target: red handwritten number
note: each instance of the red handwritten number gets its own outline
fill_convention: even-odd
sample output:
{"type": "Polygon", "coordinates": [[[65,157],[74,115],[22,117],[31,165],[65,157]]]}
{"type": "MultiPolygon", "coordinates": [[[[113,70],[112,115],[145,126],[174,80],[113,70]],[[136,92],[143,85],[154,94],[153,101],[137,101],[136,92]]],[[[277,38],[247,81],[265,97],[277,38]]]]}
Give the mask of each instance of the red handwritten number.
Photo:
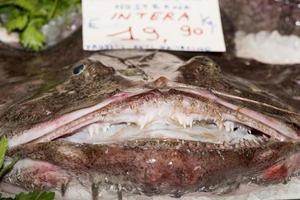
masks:
{"type": "Polygon", "coordinates": [[[180,30],[185,33],[187,33],[182,35],[186,36],[191,36],[192,32],[190,26],[186,25],[185,25],[181,27],[180,30]]]}
{"type": "Polygon", "coordinates": [[[133,31],[131,26],[129,27],[128,28],[128,29],[123,31],[107,35],[110,37],[112,37],[128,33],[129,34],[128,36],[130,37],[126,38],[122,38],[122,40],[139,40],[137,39],[133,36],[133,31]]]}
{"type": "MultiPolygon", "coordinates": [[[[135,37],[137,33],[135,32],[132,26],[129,26],[126,30],[111,34],[109,34],[106,36],[113,37],[121,35],[123,37],[120,39],[124,40],[135,41],[140,40],[136,37],[135,37]],[[128,35],[127,36],[127,37],[124,36],[128,35]]],[[[180,31],[183,32],[183,36],[187,36],[187,37],[195,35],[198,36],[202,35],[204,33],[203,29],[198,27],[196,28],[194,28],[188,25],[184,25],[180,27],[180,31]]],[[[159,39],[160,37],[160,35],[156,28],[150,27],[146,27],[141,30],[142,31],[150,37],[146,38],[149,41],[154,41],[159,39]]],[[[165,38],[164,42],[168,41],[165,38]]]]}
{"type": "Polygon", "coordinates": [[[203,30],[200,28],[196,28],[192,29],[191,27],[187,25],[183,25],[180,29],[181,31],[185,33],[185,34],[182,35],[187,36],[191,36],[193,34],[197,35],[201,35],[203,34],[203,30]]]}
{"type": "Polygon", "coordinates": [[[153,37],[152,38],[148,38],[147,40],[152,41],[159,39],[159,37],[160,37],[158,32],[157,32],[155,28],[149,27],[145,27],[147,28],[143,28],[143,32],[149,34],[149,35],[153,35],[153,37]]]}

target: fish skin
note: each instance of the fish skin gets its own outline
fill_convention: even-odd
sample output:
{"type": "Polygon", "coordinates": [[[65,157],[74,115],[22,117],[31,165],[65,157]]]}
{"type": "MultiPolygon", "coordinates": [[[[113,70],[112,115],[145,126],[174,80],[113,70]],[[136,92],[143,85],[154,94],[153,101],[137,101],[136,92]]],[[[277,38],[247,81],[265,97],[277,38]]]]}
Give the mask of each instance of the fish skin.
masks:
{"type": "MultiPolygon", "coordinates": [[[[50,121],[58,117],[80,109],[92,106],[127,90],[131,88],[140,88],[140,90],[155,89],[158,87],[150,83],[161,77],[158,74],[156,79],[148,80],[143,80],[144,75],[138,74],[135,78],[139,81],[132,81],[126,71],[133,68],[129,65],[124,65],[122,70],[107,65],[120,62],[119,60],[135,54],[139,55],[132,59],[128,59],[127,63],[134,63],[145,56],[152,55],[152,59],[149,59],[143,64],[148,66],[142,69],[145,70],[153,68],[160,63],[161,67],[165,65],[172,65],[172,63],[163,64],[162,60],[166,59],[170,59],[179,71],[174,79],[167,82],[175,82],[207,89],[213,92],[217,96],[240,107],[246,107],[261,113],[275,118],[287,124],[293,128],[299,131],[300,117],[297,106],[292,105],[300,105],[296,101],[292,104],[279,96],[275,98],[273,94],[270,96],[264,92],[263,88],[238,76],[234,76],[219,69],[221,65],[217,65],[212,59],[205,57],[196,57],[186,62],[169,54],[160,52],[122,51],[111,51],[113,52],[99,53],[94,54],[94,61],[90,58],[82,60],[73,65],[60,69],[61,73],[66,75],[60,80],[51,81],[45,90],[38,87],[32,92],[36,94],[25,101],[21,96],[21,101],[10,105],[5,103],[3,114],[0,117],[1,134],[9,137],[23,132],[42,122],[50,121]],[[84,72],[79,75],[73,75],[72,71],[75,66],[82,63],[87,65],[84,72]],[[226,95],[221,96],[220,92],[226,95]],[[121,76],[120,73],[126,73],[121,76]],[[252,87],[256,88],[254,92],[252,87]]],[[[46,80],[41,80],[39,75],[38,80],[45,84],[46,80]]],[[[223,66],[227,66],[227,61],[223,66]]],[[[39,86],[44,88],[43,84],[39,86]]]]}
{"type": "MultiPolygon", "coordinates": [[[[138,51],[105,51],[96,53],[102,59],[92,61],[88,58],[92,53],[82,51],[81,29],[70,38],[52,48],[40,53],[31,53],[9,48],[0,43],[0,135],[12,136],[43,122],[47,122],[74,111],[91,106],[110,98],[117,94],[121,94],[122,90],[142,85],[148,89],[165,88],[168,81],[164,76],[143,84],[148,75],[141,70],[159,65],[164,69],[170,66],[160,64],[171,59],[170,54],[160,52],[138,51]],[[141,74],[139,82],[132,82],[119,75],[123,71],[114,69],[114,64],[125,66],[127,76],[133,72],[141,74]],[[72,71],[77,65],[83,63],[89,66],[80,76],[73,76],[72,71]],[[137,68],[138,63],[143,67],[137,68]]],[[[179,73],[177,73],[176,82],[207,89],[220,98],[242,108],[250,108],[258,112],[275,118],[291,127],[300,134],[300,120],[299,115],[300,107],[299,98],[300,93],[299,80],[300,69],[299,64],[291,65],[269,65],[250,60],[236,58],[234,54],[233,38],[235,30],[240,29],[248,32],[259,30],[273,30],[278,29],[282,34],[299,33],[299,27],[294,26],[293,21],[297,15],[297,10],[293,7],[292,12],[286,13],[276,12],[276,16],[284,17],[277,22],[277,17],[263,17],[266,13],[259,10],[269,9],[267,3],[276,1],[259,0],[253,1],[254,6],[246,16],[236,16],[231,11],[241,9],[232,9],[231,5],[238,6],[242,3],[246,11],[248,4],[243,1],[230,1],[223,0],[225,7],[221,9],[227,47],[230,47],[228,53],[222,54],[212,54],[204,53],[202,57],[194,53],[172,52],[181,59],[174,59],[174,64],[180,63],[179,73]],[[261,14],[258,18],[261,23],[256,23],[254,27],[247,24],[235,24],[231,18],[238,18],[238,22],[245,21],[243,17],[253,19],[251,12],[256,10],[261,1],[265,5],[258,9],[261,14]],[[282,20],[287,18],[291,19],[286,30],[282,25],[282,20]]],[[[274,143],[270,145],[276,149],[264,148],[268,144],[237,144],[233,147],[226,144],[218,146],[218,150],[212,149],[214,144],[203,144],[202,152],[207,152],[223,163],[221,151],[231,152],[235,159],[241,155],[247,156],[233,163],[237,171],[241,169],[234,164],[249,164],[240,175],[260,184],[286,182],[291,175],[298,170],[299,160],[298,147],[292,142],[274,143]],[[259,172],[255,170],[246,172],[252,166],[263,166],[259,172]],[[243,149],[249,149],[249,155],[242,154],[243,151],[234,152],[243,149]],[[252,180],[254,175],[258,179],[252,180]]],[[[10,183],[18,184],[23,188],[30,189],[43,188],[52,189],[58,187],[63,183],[65,189],[70,177],[71,170],[67,169],[60,173],[60,167],[47,162],[58,174],[47,181],[31,187],[35,179],[24,181],[12,179],[14,182],[9,182],[8,178],[4,179],[10,183]],[[59,176],[63,179],[55,179],[59,176]]],[[[31,158],[52,159],[52,163],[62,164],[63,160],[56,156],[62,152],[57,152],[58,141],[51,144],[39,144],[35,147],[27,147],[26,151],[31,158]],[[40,148],[39,155],[35,152],[31,152],[30,148],[40,148]],[[57,155],[51,155],[50,148],[57,155]],[[46,153],[50,153],[47,158],[46,153]]],[[[144,192],[150,194],[156,194],[164,190],[155,190],[158,182],[162,180],[159,174],[159,168],[155,168],[152,175],[147,179],[150,186],[148,191],[144,186],[144,192]]],[[[91,163],[87,162],[90,157],[97,161],[93,154],[86,155],[75,146],[72,151],[75,155],[81,154],[74,160],[72,167],[83,167],[80,163],[75,165],[74,161],[85,163],[87,167],[91,167],[91,163]]],[[[175,193],[170,186],[165,193],[172,193],[175,197],[181,196],[184,192],[175,185],[175,193]]],[[[213,180],[208,179],[204,187],[208,191],[216,190],[223,185],[207,188],[208,184],[216,185],[213,180]]],[[[224,184],[228,186],[234,185],[244,182],[240,176],[224,184]]],[[[184,155],[193,160],[198,159],[193,152],[192,156],[184,151],[184,155]]],[[[35,163],[38,169],[46,169],[39,163],[35,163]]],[[[98,151],[87,145],[86,150],[98,151]]],[[[73,147],[73,144],[65,144],[64,148],[73,147]]],[[[37,174],[39,178],[44,178],[45,173],[37,174]]],[[[194,142],[184,142],[186,147],[194,142]]],[[[111,149],[125,148],[120,145],[111,149]]],[[[153,144],[152,149],[162,144],[153,144]]],[[[88,180],[87,188],[92,186],[88,180]]],[[[195,190],[196,186],[192,185],[191,190],[195,190]]],[[[119,183],[118,177],[114,183],[119,183]]],[[[28,154],[23,153],[24,159],[28,154]]],[[[141,166],[141,162],[134,165],[141,166]]],[[[180,161],[184,159],[175,157],[180,161]]],[[[135,144],[127,144],[131,147],[135,144]]],[[[12,157],[14,151],[10,151],[12,157]]],[[[151,164],[151,158],[147,164],[151,164]]],[[[227,176],[226,173],[219,176],[227,176]]],[[[35,177],[28,174],[27,177],[35,177]]],[[[214,166],[217,162],[210,165],[214,166]]]]}
{"type": "MultiPolygon", "coordinates": [[[[111,98],[125,94],[128,89],[138,88],[142,91],[149,90],[165,90],[176,91],[173,87],[181,84],[191,90],[203,88],[211,94],[236,106],[241,110],[248,108],[275,119],[297,132],[299,128],[299,115],[296,107],[279,98],[271,98],[261,91],[253,91],[249,87],[248,82],[242,82],[239,76],[233,76],[221,65],[216,64],[211,58],[197,56],[186,62],[169,54],[160,52],[124,51],[94,53],[94,58],[85,59],[59,70],[65,75],[52,86],[43,91],[39,89],[35,95],[7,107],[0,117],[1,134],[10,137],[20,134],[24,131],[43,123],[49,123],[75,111],[88,108],[111,98]],[[158,76],[152,79],[144,80],[145,75],[151,74],[137,72],[137,81],[132,80],[129,72],[132,66],[124,63],[125,71],[115,66],[110,66],[110,62],[115,64],[129,56],[128,63],[139,63],[139,60],[150,55],[150,59],[143,63],[149,65],[142,70],[147,70],[160,64],[163,70],[168,67],[177,65],[179,71],[173,80],[158,76]],[[73,68],[82,63],[86,65],[85,70],[79,75],[72,74],[73,68]],[[162,64],[167,60],[171,60],[173,62],[162,64]],[[132,55],[137,55],[133,59],[132,55]]],[[[124,182],[123,177],[115,176],[110,172],[111,166],[104,166],[97,162],[98,168],[102,167],[103,175],[98,179],[102,180],[107,174],[111,173],[111,177],[114,181],[108,185],[122,184],[130,191],[134,190],[134,193],[153,195],[161,193],[176,196],[180,196],[186,193],[194,191],[202,187],[207,192],[211,192],[227,186],[231,186],[226,192],[236,189],[237,185],[251,179],[253,171],[247,168],[250,161],[245,158],[246,154],[239,155],[235,150],[240,150],[242,143],[228,149],[222,150],[225,146],[219,146],[219,150],[213,151],[214,158],[224,164],[214,172],[220,176],[214,178],[220,181],[218,177],[223,177],[224,183],[219,185],[208,177],[202,183],[196,181],[197,177],[193,177],[188,166],[184,165],[184,175],[191,177],[183,181],[177,176],[167,175],[167,181],[162,177],[168,166],[160,165],[150,170],[148,179],[143,179],[144,171],[134,171],[137,178],[124,182]],[[225,179],[232,173],[223,171],[224,165],[236,169],[237,177],[225,179]],[[221,159],[226,155],[222,151],[228,152],[226,160],[221,159]],[[166,189],[162,186],[161,182],[167,182],[166,189]],[[141,192],[133,188],[142,188],[141,192]],[[231,166],[231,161],[235,161],[231,166]],[[242,170],[239,166],[244,166],[242,170]],[[135,183],[140,185],[130,185],[135,183]],[[159,169],[163,170],[162,174],[159,169]]],[[[54,166],[60,168],[66,164],[61,162],[75,159],[71,167],[78,167],[79,171],[94,175],[98,172],[91,173],[93,168],[89,164],[93,162],[81,149],[77,149],[77,143],[72,151],[57,150],[56,142],[50,142],[54,147],[53,151],[50,145],[38,154],[24,155],[37,161],[41,159],[54,166]],[[75,153],[75,158],[69,155],[62,158],[59,153],[75,153]],[[45,152],[57,152],[54,156],[45,156],[45,152]]],[[[279,167],[272,167],[277,161],[272,160],[254,176],[258,183],[270,184],[284,181],[294,174],[298,169],[289,163],[299,163],[299,157],[295,157],[295,159],[279,167]],[[269,177],[277,177],[275,179],[269,177]]],[[[29,189],[42,188],[53,190],[60,188],[60,184],[70,183],[74,181],[69,175],[66,177],[59,175],[62,179],[50,178],[52,185],[48,182],[42,182],[38,185],[34,185],[35,179],[17,181],[9,176],[4,180],[12,184],[17,184],[21,187],[29,189]]],[[[184,156],[192,156],[185,151],[179,159],[177,168],[183,167],[180,163],[184,163],[184,156]]],[[[204,163],[207,171],[201,170],[205,173],[214,167],[215,163],[204,163]]],[[[191,163],[195,167],[195,159],[201,159],[202,153],[200,157],[190,157],[186,164],[191,163]]],[[[161,156],[170,157],[172,151],[178,151],[174,145],[171,150],[161,156]]],[[[73,173],[72,169],[63,168],[63,174],[73,173]]],[[[214,144],[205,144],[204,154],[214,144]]],[[[130,158],[132,152],[120,156],[130,158]]],[[[123,165],[119,165],[117,173],[121,173],[123,165]]],[[[89,180],[85,186],[89,188],[93,182],[89,180]]],[[[43,171],[38,168],[38,171],[27,169],[30,173],[43,171]]],[[[38,180],[46,175],[37,173],[38,180]]],[[[226,61],[223,66],[229,66],[230,61],[226,61]]],[[[143,163],[134,163],[134,166],[139,166],[143,163]]],[[[290,148],[290,153],[295,153],[294,149],[290,148]]],[[[93,159],[94,153],[88,153],[93,159]]],[[[66,143],[62,148],[69,148],[66,143]]],[[[159,153],[156,158],[161,158],[159,153]]],[[[254,166],[260,166],[259,162],[254,166]]],[[[254,152],[250,151],[249,156],[254,152]]],[[[217,62],[223,60],[219,58],[217,62]]],[[[9,155],[14,156],[13,152],[9,155]]],[[[286,155],[285,159],[290,158],[286,155]]],[[[26,151],[22,149],[21,153],[26,151]]],[[[89,178],[85,176],[85,180],[89,178]]]]}
{"type": "Polygon", "coordinates": [[[24,158],[49,162],[55,166],[59,166],[62,170],[69,171],[79,176],[102,175],[105,177],[115,177],[120,183],[124,183],[123,188],[141,188],[140,193],[150,195],[161,194],[178,195],[178,190],[182,194],[189,192],[201,191],[202,192],[212,192],[217,188],[221,188],[225,186],[229,183],[248,183],[254,180],[257,183],[277,183],[286,180],[295,172],[300,170],[300,166],[288,167],[291,163],[290,156],[297,155],[298,162],[300,162],[300,145],[295,143],[285,142],[271,142],[253,147],[246,147],[242,145],[240,148],[232,147],[221,149],[219,145],[211,145],[203,143],[190,141],[166,139],[166,140],[149,139],[104,145],[78,144],[60,141],[54,141],[46,143],[41,143],[33,145],[23,145],[11,151],[10,154],[17,154],[24,158]]]}
{"type": "MultiPolygon", "coordinates": [[[[270,99],[267,95],[257,91],[253,92],[248,87],[247,82],[239,81],[235,82],[235,78],[230,75],[227,70],[223,71],[222,65],[218,65],[210,58],[197,56],[185,62],[178,58],[166,53],[141,51],[109,51],[107,52],[94,54],[94,58],[85,59],[67,67],[60,69],[66,76],[57,83],[34,96],[8,107],[0,118],[1,134],[11,137],[20,134],[24,131],[42,123],[47,123],[78,110],[88,108],[116,96],[123,96],[129,88],[138,88],[142,91],[149,90],[157,91],[162,90],[176,91],[175,87],[181,84],[190,90],[203,89],[219,98],[231,103],[241,109],[250,108],[260,113],[273,118],[286,125],[295,131],[299,131],[299,115],[296,108],[285,103],[278,98],[270,99]],[[137,56],[127,61],[138,63],[140,59],[152,55],[146,62],[149,66],[145,70],[160,64],[164,67],[163,61],[172,58],[169,67],[176,64],[179,70],[174,80],[159,76],[148,80],[144,80],[145,73],[137,73],[137,81],[130,80],[132,74],[124,73],[133,67],[125,64],[125,72],[116,67],[109,66],[110,62],[115,63],[136,54],[137,56]],[[85,70],[79,75],[72,75],[73,68],[82,63],[86,65],[85,70]]],[[[152,195],[163,194],[178,196],[203,188],[207,192],[213,192],[224,187],[231,186],[224,192],[229,192],[237,188],[238,184],[252,180],[255,175],[255,181],[259,184],[266,184],[284,182],[298,170],[292,163],[299,163],[299,156],[280,167],[271,167],[276,164],[275,158],[270,160],[269,165],[265,164],[259,172],[251,170],[246,155],[235,151],[247,148],[242,143],[228,148],[226,143],[218,149],[206,154],[212,154],[218,160],[213,163],[206,163],[198,177],[194,177],[189,166],[184,165],[184,176],[189,176],[185,181],[176,176],[166,173],[167,165],[160,165],[150,170],[148,179],[143,179],[144,171],[134,171],[135,178],[124,182],[123,176],[112,176],[118,173],[122,175],[126,171],[122,171],[123,165],[119,165],[117,172],[110,172],[112,166],[101,166],[101,162],[96,164],[104,171],[98,179],[102,180],[109,175],[114,180],[107,185],[120,184],[126,186],[126,190],[136,193],[152,195]],[[211,172],[216,162],[224,163],[212,174],[220,174],[214,179],[210,179],[211,175],[201,182],[197,182],[202,173],[211,172]],[[237,176],[230,180],[231,173],[223,171],[224,166],[234,168],[237,176]],[[219,180],[222,184],[217,184],[214,180],[219,180]],[[164,172],[169,176],[164,179],[164,172]],[[161,183],[167,182],[166,188],[161,183]],[[217,177],[223,177],[220,181],[217,177]],[[226,156],[225,160],[221,159],[226,156]]],[[[66,148],[58,152],[57,142],[49,143],[47,148],[32,154],[23,154],[24,158],[30,158],[36,161],[43,160],[57,168],[64,172],[56,175],[63,178],[48,177],[52,184],[38,181],[39,185],[34,185],[36,178],[16,181],[16,179],[7,177],[6,182],[19,185],[28,189],[42,188],[53,190],[74,181],[71,177],[76,177],[77,172],[84,172],[98,178],[99,174],[91,165],[94,160],[90,160],[96,153],[85,153],[81,151],[85,149],[81,144],[71,145],[65,144],[59,147],[66,148]],[[71,167],[81,168],[73,175],[62,176],[66,173],[71,174],[77,170],[71,167]],[[56,152],[56,154],[46,156],[45,152],[56,152]],[[67,165],[61,161],[69,161],[73,166],[67,165]],[[65,152],[77,155],[60,155],[65,152]],[[71,146],[72,151],[64,151],[71,146]],[[76,145],[83,148],[76,149],[76,145]]],[[[195,162],[201,160],[202,154],[209,150],[214,144],[202,144],[206,147],[198,158],[186,152],[179,157],[175,157],[178,161],[177,169],[182,167],[182,163],[190,164],[195,167],[195,162]],[[185,156],[190,159],[186,163],[185,156]]],[[[155,154],[157,158],[164,155],[164,159],[171,157],[172,151],[178,151],[174,145],[171,149],[163,154],[155,154]]],[[[54,173],[51,172],[27,176],[40,178],[54,173]]],[[[90,187],[93,182],[89,180],[90,175],[84,176],[87,180],[85,187],[90,187]]],[[[37,170],[25,170],[30,173],[44,171],[39,166],[37,170]]],[[[130,158],[134,150],[120,156],[130,158]]],[[[297,155],[294,148],[288,148],[289,153],[297,155]]],[[[15,151],[11,151],[11,156],[17,155],[15,151]]],[[[256,151],[249,151],[249,155],[253,155],[256,151]]],[[[134,166],[140,166],[142,163],[134,163],[134,166]]],[[[262,148],[253,144],[252,148],[262,148]]],[[[144,165],[149,167],[152,157],[149,162],[144,165]]],[[[261,166],[258,161],[253,166],[261,166]]],[[[18,153],[26,152],[25,148],[18,153]]],[[[193,144],[189,140],[185,144],[193,144]]],[[[90,146],[86,150],[94,150],[90,146]]],[[[41,144],[35,144],[37,149],[41,144]]],[[[131,164],[125,162],[125,167],[131,164]]],[[[156,144],[149,148],[156,148],[156,144]]],[[[153,151],[147,153],[153,155],[153,151]]],[[[186,97],[187,93],[181,95],[186,97]]],[[[287,154],[285,159],[289,160],[287,154]]],[[[229,65],[226,61],[224,65],[229,65]]]]}

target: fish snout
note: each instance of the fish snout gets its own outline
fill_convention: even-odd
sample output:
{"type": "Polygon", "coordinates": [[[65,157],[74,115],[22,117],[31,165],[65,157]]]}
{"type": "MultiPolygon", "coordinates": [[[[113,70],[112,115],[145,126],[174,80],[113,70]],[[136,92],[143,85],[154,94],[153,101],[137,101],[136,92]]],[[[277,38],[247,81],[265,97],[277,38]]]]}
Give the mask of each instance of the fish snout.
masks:
{"type": "Polygon", "coordinates": [[[161,76],[158,78],[152,83],[153,87],[158,88],[163,88],[168,86],[168,82],[169,82],[171,81],[167,78],[163,76],[161,76]]]}

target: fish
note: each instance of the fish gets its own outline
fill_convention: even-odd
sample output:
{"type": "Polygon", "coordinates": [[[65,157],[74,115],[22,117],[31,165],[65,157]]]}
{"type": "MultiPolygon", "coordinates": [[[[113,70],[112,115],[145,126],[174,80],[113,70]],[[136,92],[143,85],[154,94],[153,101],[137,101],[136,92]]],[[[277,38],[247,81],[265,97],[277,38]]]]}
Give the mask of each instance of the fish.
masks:
{"type": "MultiPolygon", "coordinates": [[[[128,194],[137,195],[141,198],[163,195],[179,198],[195,192],[199,195],[226,195],[234,192],[244,185],[251,183],[259,186],[274,185],[289,182],[291,178],[299,176],[300,167],[300,109],[299,64],[286,65],[266,64],[249,59],[238,58],[234,55],[232,46],[235,31],[249,27],[234,23],[230,15],[226,17],[233,4],[221,2],[226,43],[229,49],[228,53],[194,53],[132,50],[114,50],[94,52],[82,52],[81,29],[57,45],[39,53],[26,52],[0,44],[0,135],[8,138],[9,144],[7,163],[16,157],[21,158],[11,171],[5,176],[0,184],[0,191],[11,194],[23,191],[40,190],[55,191],[57,199],[110,199],[125,199],[128,194]]],[[[271,26],[268,30],[287,30],[275,23],[264,21],[271,26]]],[[[270,1],[277,5],[285,2],[277,1],[270,1]]],[[[297,26],[293,28],[293,33],[297,33],[297,26]]],[[[241,16],[237,16],[242,21],[247,21],[241,16]]],[[[261,5],[255,1],[254,6],[261,5]]]]}
{"type": "Polygon", "coordinates": [[[9,138],[9,158],[17,156],[21,158],[11,172],[4,177],[1,189],[13,193],[17,191],[42,189],[56,192],[65,199],[76,199],[75,191],[85,195],[84,199],[99,199],[104,191],[114,191],[120,200],[124,192],[146,196],[165,195],[177,197],[194,192],[215,193],[222,194],[229,193],[237,189],[239,185],[251,182],[260,185],[276,184],[286,182],[292,177],[299,175],[300,150],[299,140],[300,136],[299,127],[300,116],[297,106],[287,105],[282,99],[271,96],[265,90],[241,77],[234,77],[225,71],[211,58],[204,56],[196,56],[186,61],[167,52],[151,51],[122,50],[97,52],[73,64],[60,69],[63,76],[56,76],[59,80],[47,88],[43,87],[35,90],[35,94],[24,100],[5,107],[0,118],[1,135],[9,138]]]}

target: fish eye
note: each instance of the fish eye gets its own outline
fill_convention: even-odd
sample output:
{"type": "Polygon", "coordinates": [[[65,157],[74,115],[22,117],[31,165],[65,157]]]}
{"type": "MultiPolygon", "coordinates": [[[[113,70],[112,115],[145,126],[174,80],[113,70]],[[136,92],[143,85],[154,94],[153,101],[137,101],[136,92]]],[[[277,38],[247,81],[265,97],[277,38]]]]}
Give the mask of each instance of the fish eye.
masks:
{"type": "Polygon", "coordinates": [[[84,64],[80,64],[78,65],[73,68],[73,73],[74,75],[78,75],[84,71],[85,67],[85,65],[84,64]]]}

